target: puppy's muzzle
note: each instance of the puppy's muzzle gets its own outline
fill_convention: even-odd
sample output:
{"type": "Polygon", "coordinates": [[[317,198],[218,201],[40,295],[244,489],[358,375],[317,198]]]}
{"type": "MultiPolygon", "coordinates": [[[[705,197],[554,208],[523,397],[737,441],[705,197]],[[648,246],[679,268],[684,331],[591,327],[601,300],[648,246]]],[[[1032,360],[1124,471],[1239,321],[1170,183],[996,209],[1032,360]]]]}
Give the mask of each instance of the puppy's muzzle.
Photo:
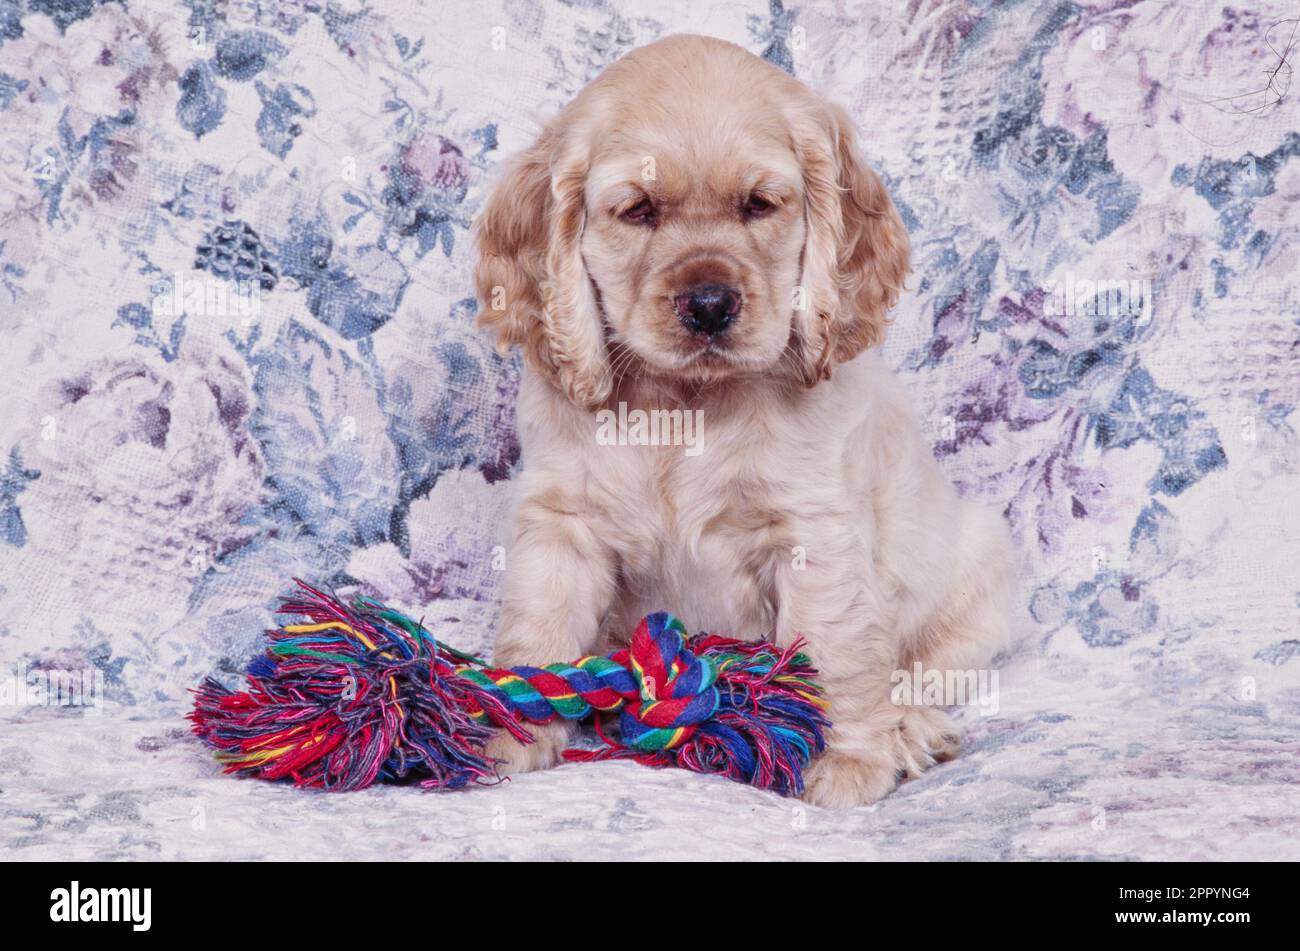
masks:
{"type": "Polygon", "coordinates": [[[742,296],[738,289],[728,284],[709,283],[695,285],[674,297],[674,305],[677,316],[684,327],[693,333],[709,337],[715,337],[723,333],[736,319],[741,312],[742,296]]]}

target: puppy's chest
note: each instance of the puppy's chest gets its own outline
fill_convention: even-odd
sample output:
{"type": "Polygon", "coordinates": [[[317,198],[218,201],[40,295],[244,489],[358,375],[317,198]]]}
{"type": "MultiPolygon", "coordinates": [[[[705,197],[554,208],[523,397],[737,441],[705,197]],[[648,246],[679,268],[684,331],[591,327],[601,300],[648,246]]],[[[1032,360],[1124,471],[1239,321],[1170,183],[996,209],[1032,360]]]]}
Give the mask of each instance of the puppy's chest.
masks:
{"type": "Polygon", "coordinates": [[[623,497],[621,518],[635,529],[619,533],[621,596],[640,613],[663,609],[675,611],[695,628],[719,630],[766,625],[770,612],[769,567],[779,548],[783,519],[767,505],[763,488],[714,460],[666,456],[649,461],[637,480],[638,491],[623,497]]]}

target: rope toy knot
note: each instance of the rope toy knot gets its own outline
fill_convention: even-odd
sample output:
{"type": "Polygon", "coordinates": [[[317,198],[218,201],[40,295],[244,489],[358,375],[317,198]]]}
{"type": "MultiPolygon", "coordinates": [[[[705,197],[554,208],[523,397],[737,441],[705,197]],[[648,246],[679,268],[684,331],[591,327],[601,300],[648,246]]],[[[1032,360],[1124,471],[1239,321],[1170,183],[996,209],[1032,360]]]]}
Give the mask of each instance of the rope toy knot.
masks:
{"type": "Polygon", "coordinates": [[[628,654],[630,665],[640,696],[624,705],[620,720],[623,744],[643,752],[673,749],[689,738],[698,726],[713,717],[721,702],[717,686],[718,668],[708,657],[698,656],[686,647],[686,631],[681,621],[672,614],[659,612],[645,617],[634,632],[628,654]]]}

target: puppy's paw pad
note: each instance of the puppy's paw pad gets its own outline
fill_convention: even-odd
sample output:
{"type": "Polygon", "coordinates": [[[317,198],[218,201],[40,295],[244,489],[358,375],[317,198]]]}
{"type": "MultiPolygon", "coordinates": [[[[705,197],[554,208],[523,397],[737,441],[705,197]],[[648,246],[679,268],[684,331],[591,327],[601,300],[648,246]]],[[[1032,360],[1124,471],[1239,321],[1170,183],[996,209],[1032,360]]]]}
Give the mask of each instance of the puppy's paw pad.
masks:
{"type": "Polygon", "coordinates": [[[842,809],[871,804],[887,796],[897,786],[897,771],[890,757],[837,750],[830,750],[817,759],[808,775],[803,798],[811,804],[827,808],[842,809]]]}

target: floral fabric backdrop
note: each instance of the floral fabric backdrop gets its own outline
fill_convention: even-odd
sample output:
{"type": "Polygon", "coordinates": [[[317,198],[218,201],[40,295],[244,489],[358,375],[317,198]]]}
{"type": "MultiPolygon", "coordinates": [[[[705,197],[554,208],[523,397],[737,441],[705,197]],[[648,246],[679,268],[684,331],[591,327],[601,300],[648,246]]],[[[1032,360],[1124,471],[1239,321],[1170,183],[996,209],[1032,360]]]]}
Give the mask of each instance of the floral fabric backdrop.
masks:
{"type": "Polygon", "coordinates": [[[535,0],[477,3],[331,0],[0,0],[0,697],[0,844],[14,857],[627,857],[1300,858],[1293,828],[1300,808],[1300,457],[1296,410],[1300,395],[1300,107],[1291,88],[1297,17],[1292,3],[838,2],[535,0]],[[635,46],[685,30],[730,38],[848,106],[912,233],[915,271],[885,352],[911,386],[941,463],[963,492],[1003,511],[1015,533],[1022,567],[1013,644],[1001,658],[998,714],[958,711],[968,733],[965,754],[872,808],[832,814],[700,776],[615,764],[569,766],[495,788],[442,795],[395,787],[336,797],[225,778],[185,731],[186,691],[208,673],[236,683],[291,575],[383,595],[469,650],[490,652],[500,576],[492,565],[520,456],[512,422],[519,367],[474,330],[469,229],[497,164],[604,66],[635,46]],[[23,686],[56,672],[81,672],[92,703],[36,702],[23,686]]]}

